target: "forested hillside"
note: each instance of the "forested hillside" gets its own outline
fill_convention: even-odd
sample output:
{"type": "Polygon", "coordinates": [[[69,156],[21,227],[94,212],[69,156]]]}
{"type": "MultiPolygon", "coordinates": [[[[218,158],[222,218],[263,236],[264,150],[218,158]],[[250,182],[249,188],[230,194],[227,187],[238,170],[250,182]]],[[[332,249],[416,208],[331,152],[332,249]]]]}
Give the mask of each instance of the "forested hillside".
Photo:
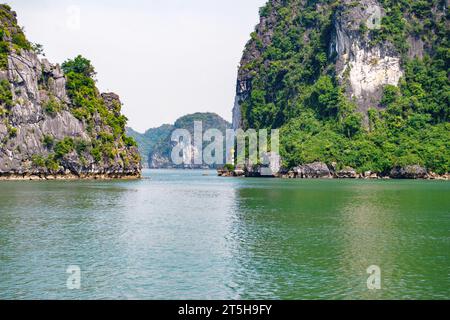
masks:
{"type": "Polygon", "coordinates": [[[338,168],[353,167],[359,172],[370,171],[385,174],[397,167],[420,165],[440,175],[450,171],[450,144],[449,25],[447,2],[440,0],[381,0],[343,1],[329,0],[271,0],[260,10],[261,20],[245,49],[238,75],[236,103],[234,110],[234,127],[253,128],[281,128],[281,152],[286,168],[319,161],[328,164],[336,163],[338,168]]]}

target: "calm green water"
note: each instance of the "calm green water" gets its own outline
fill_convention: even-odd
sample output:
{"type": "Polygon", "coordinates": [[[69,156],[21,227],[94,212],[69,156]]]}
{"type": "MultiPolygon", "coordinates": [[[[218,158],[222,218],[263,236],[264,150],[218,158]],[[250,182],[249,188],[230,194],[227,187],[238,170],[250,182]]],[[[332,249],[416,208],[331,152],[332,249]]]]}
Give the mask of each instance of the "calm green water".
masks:
{"type": "Polygon", "coordinates": [[[322,299],[450,299],[450,184],[446,182],[406,181],[308,181],[218,178],[212,171],[206,177],[202,171],[149,171],[144,174],[152,179],[125,182],[0,182],[0,299],[322,299]],[[367,267],[378,264],[382,271],[382,289],[374,292],[367,289],[367,267]],[[82,269],[81,290],[68,290],[66,268],[71,265],[77,265],[82,269]]]}

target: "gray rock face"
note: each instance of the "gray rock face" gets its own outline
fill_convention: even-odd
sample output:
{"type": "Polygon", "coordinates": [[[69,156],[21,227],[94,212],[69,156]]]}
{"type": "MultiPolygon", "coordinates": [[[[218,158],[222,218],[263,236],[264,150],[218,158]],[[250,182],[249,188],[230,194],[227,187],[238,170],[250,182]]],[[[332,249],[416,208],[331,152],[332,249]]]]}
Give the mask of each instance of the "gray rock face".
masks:
{"type": "Polygon", "coordinates": [[[407,166],[403,168],[399,167],[393,169],[390,174],[390,177],[394,179],[424,179],[428,177],[428,173],[427,169],[422,167],[418,165],[415,165],[411,166],[407,166]]]}
{"type": "Polygon", "coordinates": [[[31,169],[31,158],[35,155],[47,156],[49,152],[42,142],[45,136],[50,136],[57,140],[61,140],[67,137],[78,137],[90,142],[90,139],[85,130],[84,124],[78,120],[68,111],[64,110],[52,116],[46,115],[42,105],[52,96],[67,103],[68,99],[65,89],[65,79],[59,66],[50,65],[46,60],[41,62],[33,52],[22,51],[20,55],[13,53],[8,58],[7,80],[11,85],[11,89],[13,96],[13,105],[8,115],[6,126],[4,121],[0,127],[0,139],[2,143],[0,149],[0,174],[16,172],[25,173],[31,169]],[[42,75],[48,76],[49,84],[48,91],[38,85],[42,75]],[[8,127],[16,131],[14,135],[8,132],[8,127]]]}
{"type": "Polygon", "coordinates": [[[226,160],[225,144],[224,147],[223,160],[219,157],[211,159],[211,152],[208,153],[208,147],[210,143],[206,141],[195,142],[194,126],[196,122],[201,122],[202,132],[204,136],[209,130],[214,129],[219,131],[225,138],[226,130],[230,128],[231,124],[216,114],[212,113],[197,113],[184,116],[180,118],[172,125],[165,125],[158,128],[148,130],[145,135],[138,136],[138,142],[143,151],[146,143],[149,143],[149,151],[148,155],[149,159],[149,168],[171,168],[192,169],[215,168],[222,165],[222,161],[226,160]],[[190,143],[183,144],[183,158],[179,161],[172,157],[173,148],[178,145],[178,141],[172,141],[172,135],[177,129],[186,130],[191,136],[190,143]]]}
{"type": "Polygon", "coordinates": [[[359,176],[355,169],[348,167],[341,170],[336,173],[336,177],[340,179],[357,179],[359,176]]]}
{"type": "Polygon", "coordinates": [[[160,154],[153,154],[151,157],[149,166],[151,169],[166,168],[171,168],[173,167],[172,163],[170,159],[160,154]]]}
{"type": "Polygon", "coordinates": [[[232,123],[233,129],[236,130],[243,127],[242,120],[241,106],[242,102],[246,99],[246,94],[241,94],[237,93],[236,95],[234,104],[232,112],[232,118],[233,116],[232,123]]]}
{"type": "MultiPolygon", "coordinates": [[[[268,16],[261,16],[260,23],[255,27],[255,32],[262,41],[260,48],[254,41],[250,40],[247,44],[242,58],[240,63],[241,67],[238,72],[238,76],[236,86],[236,95],[233,110],[233,120],[232,125],[235,130],[243,127],[241,105],[244,100],[247,99],[251,89],[252,75],[249,70],[243,67],[249,63],[256,60],[261,57],[264,48],[268,47],[272,41],[276,24],[278,20],[278,15],[274,12],[270,12],[268,16]]],[[[281,3],[281,0],[270,0],[275,6],[281,3]]]]}
{"type": "MultiPolygon", "coordinates": [[[[329,61],[334,62],[337,77],[343,87],[347,96],[358,105],[358,109],[365,117],[366,122],[368,121],[367,112],[370,107],[381,108],[380,103],[384,86],[389,85],[398,86],[400,80],[404,74],[401,63],[401,55],[392,43],[387,41],[375,44],[370,37],[370,31],[380,29],[382,19],[386,14],[385,10],[379,0],[341,0],[332,5],[317,0],[316,9],[320,11],[323,7],[334,12],[332,33],[329,42],[329,61]]],[[[255,70],[251,65],[260,62],[266,49],[272,42],[275,30],[281,27],[282,23],[277,8],[283,7],[283,0],[270,0],[270,9],[261,16],[259,24],[255,27],[255,34],[246,46],[241,60],[237,78],[236,95],[233,111],[233,125],[235,129],[244,127],[241,105],[249,96],[252,90],[251,86],[255,70]]],[[[426,49],[423,41],[419,38],[411,37],[404,40],[410,42],[409,58],[422,57],[426,49]]],[[[295,3],[295,10],[300,10],[307,6],[306,1],[300,1],[295,3]]],[[[309,31],[306,30],[303,41],[309,41],[309,31]]],[[[269,61],[264,61],[265,65],[269,65],[269,61]]]]}
{"type": "Polygon", "coordinates": [[[336,70],[342,84],[348,87],[346,91],[349,98],[355,99],[359,107],[359,111],[366,115],[369,107],[377,107],[382,95],[383,87],[387,84],[397,86],[403,74],[400,55],[392,44],[388,42],[372,45],[367,35],[361,30],[361,26],[365,26],[367,30],[379,29],[381,25],[381,20],[385,14],[384,10],[378,0],[361,0],[357,6],[351,6],[354,0],[344,0],[336,13],[334,21],[334,33],[330,46],[330,56],[336,56],[336,70]]]}
{"type": "Polygon", "coordinates": [[[120,116],[121,114],[121,106],[122,104],[118,95],[114,93],[102,93],[101,95],[103,99],[108,110],[115,114],[115,116],[120,116]]]}
{"type": "Polygon", "coordinates": [[[42,66],[37,56],[33,53],[22,50],[21,54],[11,53],[8,58],[8,81],[13,84],[14,88],[13,92],[16,99],[21,98],[25,99],[31,102],[35,103],[40,101],[38,82],[42,73],[42,66]]]}
{"type": "Polygon", "coordinates": [[[297,178],[308,179],[316,179],[333,178],[333,175],[331,171],[325,163],[317,162],[315,162],[315,163],[303,165],[295,168],[293,170],[297,177],[297,178]]]}
{"type": "MultiPolygon", "coordinates": [[[[95,160],[89,151],[70,152],[59,160],[58,168],[44,164],[44,160],[56,152],[44,140],[51,140],[53,144],[68,138],[92,145],[100,133],[113,133],[112,128],[106,125],[104,121],[95,121],[95,128],[88,128],[87,123],[76,118],[71,112],[72,104],[66,92],[66,78],[60,66],[52,64],[46,59],[41,60],[34,52],[25,50],[11,50],[7,57],[8,66],[6,70],[0,70],[0,80],[7,81],[11,89],[12,97],[12,105],[0,105],[0,179],[21,176],[46,177],[46,175],[103,177],[124,175],[139,177],[141,169],[137,148],[124,146],[122,142],[114,141],[117,152],[114,159],[103,160],[95,160]],[[45,108],[50,102],[57,104],[57,109],[49,111],[45,108]],[[36,161],[37,156],[41,161],[36,161]]],[[[119,117],[121,104],[118,96],[114,94],[103,94],[105,105],[110,111],[114,110],[114,115],[119,117]]],[[[17,21],[11,21],[10,25],[16,25],[17,21]]],[[[5,10],[5,6],[0,9],[5,10]]],[[[99,117],[98,113],[95,118],[99,117]]]]}
{"type": "Polygon", "coordinates": [[[236,95],[233,109],[232,114],[233,117],[232,122],[232,126],[234,130],[239,129],[243,127],[241,105],[243,101],[248,98],[251,87],[251,79],[238,79],[236,89],[236,95]]]}
{"type": "Polygon", "coordinates": [[[252,166],[248,160],[244,170],[246,177],[277,177],[281,175],[282,168],[281,167],[281,157],[277,153],[273,152],[267,152],[262,155],[262,164],[253,165],[252,166]]]}

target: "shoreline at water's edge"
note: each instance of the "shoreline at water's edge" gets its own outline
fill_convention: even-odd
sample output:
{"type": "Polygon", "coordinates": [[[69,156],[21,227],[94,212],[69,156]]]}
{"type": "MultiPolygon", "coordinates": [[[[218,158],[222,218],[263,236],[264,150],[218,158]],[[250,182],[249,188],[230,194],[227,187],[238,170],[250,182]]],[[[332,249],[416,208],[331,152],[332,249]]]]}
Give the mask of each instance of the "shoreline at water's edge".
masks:
{"type": "Polygon", "coordinates": [[[70,174],[0,174],[0,181],[56,181],[54,180],[61,181],[101,180],[107,181],[112,180],[139,180],[143,177],[141,173],[135,174],[119,174],[115,173],[113,174],[84,174],[80,175],[70,174]]]}
{"type": "Polygon", "coordinates": [[[354,180],[377,181],[387,181],[392,180],[396,181],[407,180],[433,181],[450,181],[450,177],[426,178],[392,178],[388,177],[380,178],[340,178],[336,177],[324,178],[292,178],[281,176],[283,177],[277,176],[255,177],[238,176],[228,175],[219,175],[219,177],[226,178],[246,178],[267,179],[290,180],[354,180]]]}
{"type": "Polygon", "coordinates": [[[247,175],[242,171],[224,171],[218,170],[218,176],[226,178],[255,178],[262,179],[266,178],[269,179],[292,180],[364,180],[375,181],[398,180],[412,180],[435,181],[450,181],[450,174],[440,175],[429,175],[425,177],[418,177],[412,178],[402,177],[378,176],[365,176],[359,175],[355,177],[339,177],[335,175],[326,176],[318,177],[297,177],[286,174],[279,175],[273,176],[265,176],[247,175]]]}
{"type": "Polygon", "coordinates": [[[258,177],[235,176],[231,175],[218,175],[219,177],[226,178],[246,178],[267,179],[290,180],[353,180],[376,181],[387,181],[391,180],[396,181],[407,180],[430,181],[450,181],[450,177],[427,178],[392,178],[388,177],[380,178],[340,178],[336,177],[326,178],[294,178],[274,176],[258,177]]]}

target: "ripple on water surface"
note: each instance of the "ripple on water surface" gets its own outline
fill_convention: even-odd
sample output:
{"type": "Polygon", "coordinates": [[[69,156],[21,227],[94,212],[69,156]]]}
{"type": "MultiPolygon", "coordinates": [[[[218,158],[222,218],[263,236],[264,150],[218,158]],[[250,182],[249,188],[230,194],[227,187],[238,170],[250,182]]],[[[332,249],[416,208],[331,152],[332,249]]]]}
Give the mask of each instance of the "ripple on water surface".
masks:
{"type": "Polygon", "coordinates": [[[141,181],[25,182],[0,182],[0,299],[139,299],[371,299],[450,298],[450,237],[450,185],[446,182],[410,181],[332,181],[237,179],[217,178],[213,172],[157,170],[144,173],[148,178],[141,181]],[[382,291],[367,290],[367,267],[378,264],[382,271],[382,291]],[[68,291],[66,268],[77,264],[82,270],[81,290],[68,291]]]}

